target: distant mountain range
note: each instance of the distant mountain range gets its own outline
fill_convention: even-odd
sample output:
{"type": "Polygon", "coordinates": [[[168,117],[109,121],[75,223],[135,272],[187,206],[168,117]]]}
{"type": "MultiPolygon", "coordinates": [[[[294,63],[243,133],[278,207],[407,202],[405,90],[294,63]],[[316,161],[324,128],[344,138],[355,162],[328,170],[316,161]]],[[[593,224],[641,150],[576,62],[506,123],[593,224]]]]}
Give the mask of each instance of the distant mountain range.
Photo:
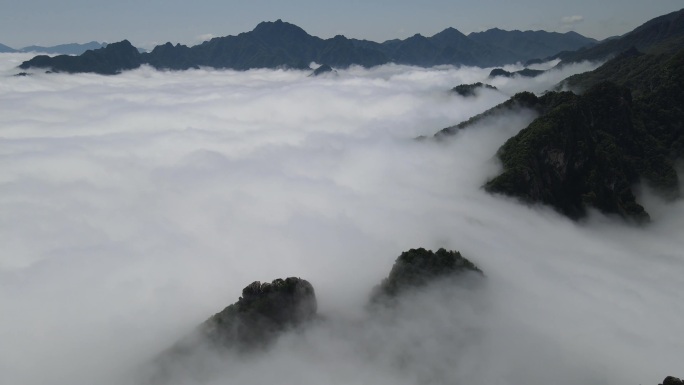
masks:
{"type": "Polygon", "coordinates": [[[106,43],[100,43],[92,40],[91,42],[83,44],[74,43],[64,44],[49,47],[33,45],[22,48],[17,51],[24,52],[35,52],[53,54],[78,55],[82,54],[88,50],[100,49],[106,46],[106,43]]]}
{"type": "Polygon", "coordinates": [[[644,53],[654,54],[674,51],[684,45],[684,9],[652,19],[630,32],[622,36],[609,38],[597,45],[573,51],[568,50],[546,58],[549,59],[560,59],[564,62],[577,62],[589,60],[595,61],[613,57],[633,47],[644,53]]]}
{"type": "Polygon", "coordinates": [[[134,47],[126,40],[89,53],[87,57],[57,58],[37,57],[22,64],[21,68],[47,68],[61,72],[89,72],[112,74],[144,64],[148,64],[159,69],[183,70],[202,67],[227,68],[241,70],[253,68],[285,68],[308,69],[311,61],[340,68],[356,65],[368,67],[394,62],[400,64],[423,66],[447,65],[498,66],[551,55],[563,50],[574,49],[595,45],[597,41],[572,32],[562,33],[539,31],[512,31],[494,30],[466,35],[453,28],[449,28],[429,38],[418,34],[403,40],[396,39],[379,43],[367,40],[349,39],[341,35],[328,39],[323,39],[310,35],[298,26],[278,20],[258,24],[254,30],[237,35],[215,38],[192,47],[168,43],[156,47],[150,52],[136,56],[134,47]],[[123,67],[111,66],[103,62],[117,61],[126,56],[128,60],[123,67]]]}
{"type": "MultiPolygon", "coordinates": [[[[89,50],[94,50],[103,48],[107,46],[107,43],[101,43],[94,41],[82,44],[74,43],[63,44],[52,46],[40,46],[34,45],[16,49],[10,47],[6,45],[0,44],[0,53],[4,53],[23,52],[28,53],[32,52],[62,55],[80,55],[89,50]]],[[[138,51],[142,53],[147,51],[143,49],[138,49],[138,51]]]]}

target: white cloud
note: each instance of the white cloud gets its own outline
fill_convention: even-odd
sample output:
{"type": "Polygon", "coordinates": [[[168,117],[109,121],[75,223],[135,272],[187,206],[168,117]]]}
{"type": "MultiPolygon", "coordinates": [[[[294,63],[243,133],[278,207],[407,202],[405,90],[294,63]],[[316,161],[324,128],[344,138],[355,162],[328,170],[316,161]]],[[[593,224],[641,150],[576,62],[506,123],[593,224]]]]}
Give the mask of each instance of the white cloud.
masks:
{"type": "MultiPolygon", "coordinates": [[[[596,215],[583,225],[574,224],[545,208],[528,208],[509,199],[487,195],[479,187],[499,166],[491,159],[498,146],[534,118],[531,114],[499,117],[443,143],[417,142],[410,139],[454,124],[505,100],[509,94],[528,88],[543,90],[569,74],[587,67],[571,67],[533,79],[498,79],[493,83],[502,90],[467,100],[445,92],[454,85],[486,80],[489,69],[463,68],[424,69],[390,65],[372,69],[350,68],[335,78],[308,78],[308,72],[256,70],[245,72],[205,70],[161,73],[146,67],[117,76],[41,74],[23,78],[5,77],[0,86],[0,243],[4,248],[0,266],[0,370],[7,382],[27,384],[122,383],[121,376],[239,296],[241,288],[253,281],[293,275],[311,280],[317,291],[320,311],[330,320],[300,335],[287,335],[266,355],[221,364],[232,382],[249,384],[284,378],[303,383],[499,382],[504,384],[655,383],[680,368],[684,283],[681,233],[684,205],[647,201],[656,222],[647,229],[632,228],[596,215]],[[401,251],[419,247],[456,249],[480,265],[488,277],[486,287],[476,291],[443,288],[416,294],[390,320],[362,312],[369,290],[385,276],[401,251]]],[[[24,55],[1,55],[0,74],[12,74],[24,55]]]]}
{"type": "Polygon", "coordinates": [[[196,42],[200,42],[199,43],[210,40],[215,37],[216,37],[215,35],[211,33],[209,33],[205,34],[199,35],[195,37],[196,42]]]}
{"type": "Polygon", "coordinates": [[[561,19],[564,28],[568,29],[572,29],[576,27],[576,26],[584,21],[584,17],[580,15],[573,15],[571,16],[566,16],[561,19]]]}

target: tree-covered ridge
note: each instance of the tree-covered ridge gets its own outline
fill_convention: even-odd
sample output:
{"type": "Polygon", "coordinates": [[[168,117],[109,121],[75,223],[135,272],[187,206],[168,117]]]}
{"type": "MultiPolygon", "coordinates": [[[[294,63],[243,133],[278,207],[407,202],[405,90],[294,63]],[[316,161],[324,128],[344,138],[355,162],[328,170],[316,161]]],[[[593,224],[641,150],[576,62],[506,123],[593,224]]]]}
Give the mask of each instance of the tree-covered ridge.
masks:
{"type": "Polygon", "coordinates": [[[313,286],[308,281],[297,278],[292,277],[284,279],[277,279],[269,283],[254,282],[243,289],[242,294],[238,301],[211,317],[199,327],[199,332],[207,339],[216,344],[227,347],[249,348],[267,343],[280,332],[314,319],[317,309],[317,303],[313,286]]]}
{"type": "Polygon", "coordinates": [[[524,109],[533,110],[538,114],[542,115],[571,98],[575,95],[570,92],[555,92],[547,93],[540,97],[530,92],[525,91],[516,94],[508,100],[480,114],[474,116],[456,125],[447,127],[437,132],[434,136],[437,139],[442,139],[455,134],[460,130],[482,123],[487,119],[500,116],[505,114],[518,112],[524,109]]]}
{"type": "Polygon", "coordinates": [[[635,198],[633,186],[643,178],[658,190],[670,196],[678,195],[678,178],[672,163],[680,154],[682,132],[681,107],[684,103],[683,84],[680,75],[671,74],[665,83],[654,84],[652,91],[634,100],[630,89],[608,82],[599,83],[580,96],[574,96],[537,119],[517,135],[506,142],[497,153],[503,164],[504,172],[484,185],[487,191],[519,197],[525,201],[548,204],[574,220],[583,217],[588,207],[640,221],[649,220],[648,214],[635,198]]]}
{"type": "Polygon", "coordinates": [[[475,96],[480,89],[485,89],[496,90],[498,89],[494,86],[480,82],[470,84],[461,84],[451,89],[451,91],[464,97],[468,97],[475,96]]]}
{"type": "Polygon", "coordinates": [[[434,281],[451,276],[470,272],[482,275],[482,271],[473,263],[464,257],[457,251],[448,251],[442,248],[435,252],[421,248],[404,251],[396,260],[387,278],[383,280],[381,284],[375,288],[371,296],[371,303],[393,298],[410,289],[425,286],[434,281]]]}

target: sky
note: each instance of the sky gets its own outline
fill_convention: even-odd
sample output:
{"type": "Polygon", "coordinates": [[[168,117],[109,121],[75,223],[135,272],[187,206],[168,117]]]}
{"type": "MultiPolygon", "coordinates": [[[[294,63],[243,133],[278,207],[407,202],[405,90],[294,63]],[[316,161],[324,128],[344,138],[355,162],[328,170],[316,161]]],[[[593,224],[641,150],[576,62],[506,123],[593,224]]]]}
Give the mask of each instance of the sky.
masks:
{"type": "Polygon", "coordinates": [[[167,41],[192,45],[213,37],[232,35],[252,30],[259,22],[281,19],[299,26],[311,34],[327,39],[341,33],[348,37],[381,41],[397,38],[405,38],[415,34],[432,35],[448,27],[453,27],[467,34],[492,28],[567,32],[573,30],[586,36],[598,39],[623,34],[653,18],[680,9],[683,5],[681,0],[606,0],[602,1],[588,0],[565,1],[531,0],[510,1],[506,0],[429,0],[420,2],[408,0],[370,0],[330,1],[298,0],[289,1],[267,0],[244,1],[202,0],[191,2],[181,0],[115,1],[93,0],[66,0],[57,2],[46,0],[0,0],[0,43],[16,48],[32,45],[50,46],[64,43],[98,41],[114,42],[127,39],[140,48],[152,48],[167,41]]]}
{"type": "MultiPolygon", "coordinates": [[[[470,99],[448,92],[455,85],[486,80],[489,69],[462,67],[421,68],[389,65],[365,69],[354,67],[321,77],[309,77],[310,72],[260,69],[241,72],[226,70],[157,71],[147,66],[115,76],[48,74],[14,78],[15,67],[30,54],[1,54],[0,59],[0,295],[0,372],[5,383],[30,385],[135,384],[139,368],[213,314],[236,301],[243,287],[253,282],[297,275],[313,283],[323,321],[298,333],[287,333],[264,353],[239,357],[208,354],[201,359],[203,383],[394,384],[495,383],[504,385],[657,384],[667,375],[682,376],[684,303],[684,200],[663,203],[643,186],[636,192],[654,221],[643,228],[592,212],[585,222],[575,223],[547,208],[488,194],[480,187],[501,170],[494,152],[536,117],[526,110],[489,118],[443,142],[413,140],[472,117],[523,90],[542,92],[567,76],[594,68],[592,64],[572,64],[531,79],[491,79],[498,90],[484,90],[470,99]],[[415,247],[456,249],[482,269],[486,277],[472,286],[448,280],[409,294],[385,314],[368,312],[365,307],[372,289],[386,276],[399,253],[415,247]]],[[[195,385],[192,366],[179,367],[171,383],[195,385]]]]}

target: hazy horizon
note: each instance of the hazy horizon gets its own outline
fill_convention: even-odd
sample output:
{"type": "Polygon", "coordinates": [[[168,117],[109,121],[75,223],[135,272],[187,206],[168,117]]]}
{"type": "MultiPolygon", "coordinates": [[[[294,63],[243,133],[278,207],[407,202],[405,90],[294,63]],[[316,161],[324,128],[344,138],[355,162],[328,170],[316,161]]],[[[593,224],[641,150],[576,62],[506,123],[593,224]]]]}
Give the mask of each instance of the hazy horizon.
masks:
{"type": "Polygon", "coordinates": [[[223,2],[208,0],[191,4],[176,1],[140,3],[133,7],[126,3],[74,0],[58,3],[41,0],[28,3],[11,0],[2,0],[0,5],[7,11],[0,14],[0,43],[16,49],[32,45],[49,46],[70,43],[83,43],[94,41],[111,43],[127,39],[137,47],[149,49],[167,42],[195,45],[212,37],[234,35],[252,30],[259,22],[281,19],[299,26],[312,35],[328,39],[340,33],[350,38],[366,39],[380,42],[397,38],[403,39],[418,33],[429,37],[450,26],[466,34],[494,28],[509,30],[545,30],[551,32],[575,31],[585,36],[599,40],[626,33],[652,18],[682,9],[679,0],[662,0],[654,2],[612,0],[600,2],[584,0],[570,3],[529,0],[515,3],[493,0],[476,2],[431,0],[421,3],[403,1],[387,3],[383,1],[351,2],[317,2],[306,0],[285,3],[269,0],[249,3],[223,2]]]}

